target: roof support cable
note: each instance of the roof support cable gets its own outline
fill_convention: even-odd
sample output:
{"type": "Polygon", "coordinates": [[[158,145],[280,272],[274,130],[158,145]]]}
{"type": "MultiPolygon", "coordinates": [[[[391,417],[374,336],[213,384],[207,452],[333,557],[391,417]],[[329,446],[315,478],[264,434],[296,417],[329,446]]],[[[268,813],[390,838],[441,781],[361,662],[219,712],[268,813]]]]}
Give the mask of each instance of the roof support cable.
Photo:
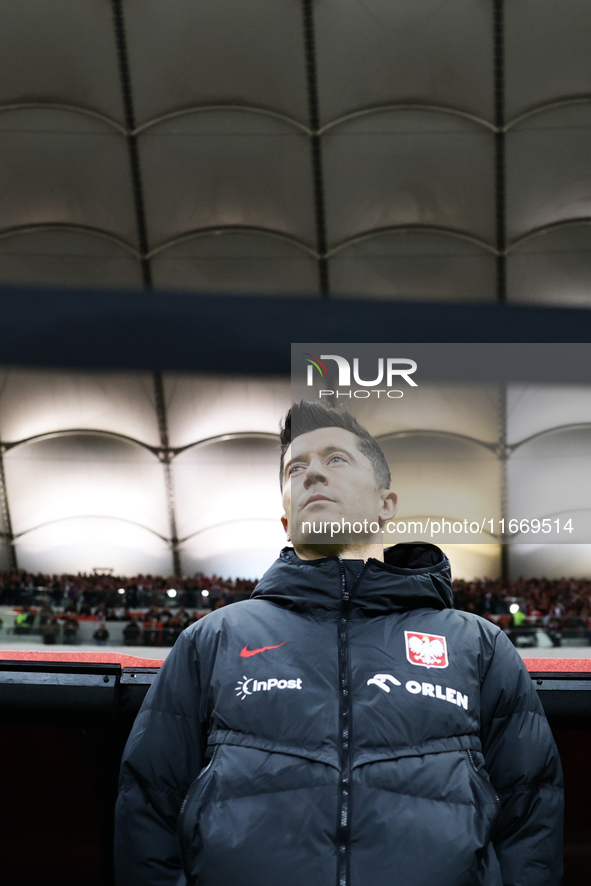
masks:
{"type": "Polygon", "coordinates": [[[162,372],[153,372],[153,379],[155,398],[155,404],[161,445],[160,452],[160,458],[163,465],[166,491],[172,554],[174,576],[180,577],[182,573],[176,514],[176,503],[174,481],[171,464],[174,453],[170,446],[166,405],[162,372]]]}
{"type": "Polygon", "coordinates": [[[126,138],[128,149],[137,234],[141,253],[142,280],[145,288],[152,289],[152,275],[150,262],[148,256],[149,250],[144,195],[137,138],[131,79],[122,0],[111,0],[113,16],[119,73],[127,134],[126,138]]]}
{"type": "Polygon", "coordinates": [[[8,544],[8,554],[9,564],[11,569],[18,569],[15,542],[12,526],[8,497],[5,477],[4,460],[5,449],[4,445],[0,445],[0,515],[2,523],[2,535],[8,544]]]}
{"type": "Polygon", "coordinates": [[[320,130],[320,118],[317,71],[313,0],[302,0],[305,58],[309,116],[309,124],[311,131],[310,142],[312,166],[316,235],[316,250],[319,256],[318,267],[319,288],[322,296],[328,297],[330,292],[329,271],[327,253],[326,220],[322,150],[320,130]]]}
{"type": "MultiPolygon", "coordinates": [[[[507,300],[506,245],[506,144],[505,121],[505,17],[504,0],[494,0],[493,9],[494,94],[495,132],[495,188],[497,271],[497,301],[504,304],[507,300]]],[[[507,475],[509,450],[507,444],[507,386],[503,383],[499,388],[498,427],[499,439],[498,451],[499,461],[500,505],[502,524],[505,530],[501,538],[501,576],[503,583],[507,586],[510,571],[508,535],[506,531],[508,524],[508,480],[507,475]]]]}
{"type": "MultiPolygon", "coordinates": [[[[122,0],[111,0],[112,5],[120,80],[127,132],[127,139],[136,221],[137,234],[141,252],[141,262],[143,283],[146,289],[151,289],[153,284],[150,260],[145,205],[137,136],[133,97],[123,6],[122,0]]],[[[175,494],[171,463],[172,454],[169,443],[168,426],[162,374],[156,370],[153,374],[155,406],[160,438],[160,456],[164,471],[170,533],[173,574],[179,578],[182,573],[178,541],[175,494]]]]}
{"type": "Polygon", "coordinates": [[[506,143],[505,120],[505,38],[504,15],[504,0],[494,0],[493,13],[494,65],[494,107],[496,132],[495,137],[495,195],[497,266],[497,300],[502,303],[507,302],[506,247],[506,143]]]}

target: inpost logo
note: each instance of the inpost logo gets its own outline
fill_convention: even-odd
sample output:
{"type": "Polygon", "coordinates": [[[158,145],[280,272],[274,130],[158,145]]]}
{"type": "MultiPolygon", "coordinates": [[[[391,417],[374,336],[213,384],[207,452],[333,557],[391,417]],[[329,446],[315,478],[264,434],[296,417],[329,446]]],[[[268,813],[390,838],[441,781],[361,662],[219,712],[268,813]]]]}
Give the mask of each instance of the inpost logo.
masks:
{"type": "Polygon", "coordinates": [[[253,678],[247,678],[244,674],[242,679],[238,681],[235,690],[239,699],[243,700],[254,693],[271,691],[275,689],[279,690],[291,689],[302,690],[302,679],[284,679],[272,678],[264,680],[257,680],[253,678]]]}
{"type": "MultiPolygon", "coordinates": [[[[399,399],[404,395],[404,391],[393,387],[403,381],[411,387],[418,387],[417,383],[410,377],[417,371],[417,362],[408,358],[378,357],[375,378],[365,379],[361,377],[359,358],[354,358],[352,368],[349,360],[339,355],[316,355],[304,353],[307,364],[307,386],[314,386],[315,381],[325,382],[329,377],[329,368],[324,361],[333,361],[338,372],[338,379],[336,389],[319,389],[319,399],[330,396],[366,399],[374,395],[380,398],[381,394],[391,399],[399,399]],[[352,388],[351,376],[353,376],[353,382],[360,388],[345,391],[337,390],[341,388],[352,388]],[[385,387],[380,388],[383,383],[385,387]]],[[[334,371],[335,366],[331,365],[330,369],[334,371]]]]}

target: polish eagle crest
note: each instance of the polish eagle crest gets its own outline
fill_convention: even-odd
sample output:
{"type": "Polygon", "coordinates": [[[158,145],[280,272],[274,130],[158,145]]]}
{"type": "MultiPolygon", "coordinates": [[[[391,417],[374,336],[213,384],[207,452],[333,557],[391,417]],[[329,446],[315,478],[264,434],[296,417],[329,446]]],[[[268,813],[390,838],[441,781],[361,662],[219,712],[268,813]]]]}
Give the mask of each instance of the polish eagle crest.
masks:
{"type": "Polygon", "coordinates": [[[446,638],[444,636],[427,634],[422,632],[405,631],[406,653],[408,661],[412,664],[427,667],[444,668],[448,666],[448,658],[446,638]]]}

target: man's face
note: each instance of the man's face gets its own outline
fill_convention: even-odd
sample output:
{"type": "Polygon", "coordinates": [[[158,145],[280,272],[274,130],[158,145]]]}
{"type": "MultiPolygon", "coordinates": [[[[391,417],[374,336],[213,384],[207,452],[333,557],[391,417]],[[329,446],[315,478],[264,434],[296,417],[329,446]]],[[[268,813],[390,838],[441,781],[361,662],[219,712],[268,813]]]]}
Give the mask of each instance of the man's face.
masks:
{"type": "MultiPolygon", "coordinates": [[[[394,515],[396,508],[396,495],[386,490],[378,490],[372,463],[359,449],[357,436],[348,430],[328,426],[298,436],[285,453],[283,481],[283,502],[285,513],[282,519],[289,541],[296,543],[319,543],[326,536],[302,533],[302,523],[339,522],[384,522],[394,515]]],[[[352,540],[361,542],[368,538],[368,534],[358,533],[352,540]]]]}

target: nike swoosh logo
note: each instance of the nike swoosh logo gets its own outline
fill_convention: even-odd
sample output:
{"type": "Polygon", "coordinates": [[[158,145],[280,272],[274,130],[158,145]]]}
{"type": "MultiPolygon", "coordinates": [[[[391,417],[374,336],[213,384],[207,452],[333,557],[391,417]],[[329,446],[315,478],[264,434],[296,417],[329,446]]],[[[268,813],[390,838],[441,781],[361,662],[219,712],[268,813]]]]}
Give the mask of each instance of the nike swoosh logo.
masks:
{"type": "Polygon", "coordinates": [[[240,653],[241,657],[249,657],[260,653],[267,650],[279,648],[285,644],[286,640],[285,642],[276,646],[268,646],[253,650],[248,650],[247,645],[242,649],[240,653]]]}

